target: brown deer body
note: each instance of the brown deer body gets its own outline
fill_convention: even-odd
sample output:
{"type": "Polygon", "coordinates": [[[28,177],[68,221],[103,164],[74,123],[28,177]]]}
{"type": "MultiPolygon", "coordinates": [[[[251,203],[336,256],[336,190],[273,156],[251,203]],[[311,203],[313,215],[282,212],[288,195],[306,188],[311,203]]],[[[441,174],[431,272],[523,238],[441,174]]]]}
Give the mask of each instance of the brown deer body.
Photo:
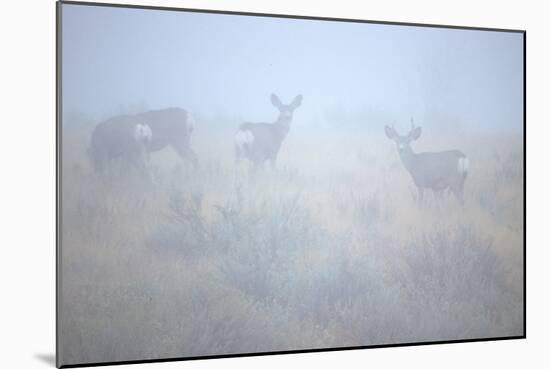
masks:
{"type": "Polygon", "coordinates": [[[168,108],[170,109],[155,110],[133,115],[122,115],[111,118],[97,125],[92,134],[89,154],[96,171],[102,172],[109,163],[114,160],[122,160],[141,167],[144,150],[147,155],[151,152],[155,152],[171,146],[180,157],[189,160],[195,167],[197,163],[197,158],[190,146],[190,137],[193,130],[193,122],[187,111],[179,108],[168,108]]]}
{"type": "Polygon", "coordinates": [[[437,152],[430,152],[414,153],[410,145],[411,142],[418,139],[421,134],[421,127],[415,127],[413,123],[411,130],[406,136],[400,136],[393,127],[385,126],[385,134],[396,143],[400,158],[404,166],[411,176],[418,190],[419,200],[423,198],[424,190],[429,189],[438,195],[443,193],[443,191],[448,190],[456,196],[463,203],[464,184],[469,170],[469,160],[463,152],[456,150],[452,150],[437,152]]]}
{"type": "Polygon", "coordinates": [[[290,104],[282,104],[279,98],[275,94],[271,94],[271,103],[279,110],[279,115],[277,119],[274,123],[242,123],[235,135],[235,158],[238,161],[244,157],[252,162],[254,170],[265,163],[265,161],[270,161],[272,168],[276,166],[277,157],[283,142],[289,132],[294,110],[301,105],[302,97],[301,95],[296,96],[290,104]]]}

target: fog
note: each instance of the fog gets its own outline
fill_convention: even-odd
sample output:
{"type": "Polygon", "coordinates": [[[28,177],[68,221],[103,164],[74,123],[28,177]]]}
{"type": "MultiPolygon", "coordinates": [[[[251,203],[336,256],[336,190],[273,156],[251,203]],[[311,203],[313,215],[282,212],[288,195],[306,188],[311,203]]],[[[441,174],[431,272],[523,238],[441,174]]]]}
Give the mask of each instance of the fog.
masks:
{"type": "Polygon", "coordinates": [[[63,5],[61,209],[60,216],[58,333],[60,365],[452,340],[523,336],[524,332],[524,253],[523,41],[520,33],[444,29],[63,5]]]}
{"type": "Polygon", "coordinates": [[[522,130],[523,55],[522,35],[518,33],[475,31],[418,27],[222,15],[65,5],[63,9],[63,88],[65,112],[78,111],[97,117],[106,117],[129,105],[140,104],[152,108],[179,106],[204,116],[229,115],[254,121],[270,119],[275,115],[267,97],[274,91],[287,100],[301,92],[305,98],[298,125],[303,126],[325,124],[329,113],[360,113],[377,116],[382,120],[375,128],[390,121],[408,122],[411,116],[423,123],[441,114],[470,129],[499,128],[522,130]]]}

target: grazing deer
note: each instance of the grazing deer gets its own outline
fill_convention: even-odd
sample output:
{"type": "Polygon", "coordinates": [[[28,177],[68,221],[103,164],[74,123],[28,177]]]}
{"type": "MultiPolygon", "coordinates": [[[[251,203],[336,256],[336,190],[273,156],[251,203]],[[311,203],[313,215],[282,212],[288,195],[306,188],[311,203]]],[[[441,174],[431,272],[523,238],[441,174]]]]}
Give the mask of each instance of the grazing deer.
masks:
{"type": "Polygon", "coordinates": [[[181,158],[189,160],[195,168],[197,164],[197,158],[190,146],[190,137],[193,130],[193,120],[186,110],[178,108],[169,108],[167,109],[149,111],[134,115],[123,115],[114,117],[98,124],[92,134],[89,152],[93,165],[97,171],[102,172],[108,164],[114,160],[123,160],[132,165],[143,167],[143,154],[159,151],[168,146],[172,147],[181,158]]]}
{"type": "Polygon", "coordinates": [[[411,142],[417,140],[421,135],[421,127],[415,127],[411,119],[411,130],[406,136],[400,136],[393,127],[385,126],[385,132],[387,137],[396,143],[400,158],[404,166],[411,175],[418,191],[419,200],[422,200],[425,189],[430,189],[436,194],[440,194],[447,189],[451,192],[463,203],[463,195],[464,183],[468,173],[469,167],[469,159],[461,152],[457,150],[453,150],[437,152],[430,152],[414,153],[410,145],[411,142]]]}
{"type": "Polygon", "coordinates": [[[294,110],[301,105],[302,95],[296,96],[290,104],[283,104],[276,94],[271,94],[271,103],[279,110],[279,115],[277,119],[274,123],[245,123],[241,124],[234,137],[236,161],[240,161],[241,158],[245,158],[251,161],[253,165],[254,171],[268,159],[274,169],[275,168],[278,153],[285,138],[289,132],[294,110]]]}

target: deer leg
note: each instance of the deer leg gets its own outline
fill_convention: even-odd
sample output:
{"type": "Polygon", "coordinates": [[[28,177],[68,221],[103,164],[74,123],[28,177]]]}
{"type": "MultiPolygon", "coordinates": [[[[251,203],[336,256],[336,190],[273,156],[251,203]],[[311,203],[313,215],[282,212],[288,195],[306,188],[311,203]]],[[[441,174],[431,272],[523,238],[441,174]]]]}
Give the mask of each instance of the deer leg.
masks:
{"type": "Polygon", "coordinates": [[[145,150],[143,154],[143,160],[144,168],[147,178],[150,182],[151,184],[155,184],[155,180],[153,172],[153,166],[151,162],[151,156],[149,150],[145,150]]]}
{"type": "Polygon", "coordinates": [[[144,149],[140,154],[135,163],[136,166],[139,173],[145,177],[147,181],[153,183],[153,178],[152,178],[150,169],[148,153],[144,149]]]}
{"type": "Polygon", "coordinates": [[[453,192],[459,201],[462,206],[464,206],[464,189],[463,184],[461,184],[453,188],[453,192]]]}
{"type": "Polygon", "coordinates": [[[261,164],[256,160],[251,160],[250,168],[249,173],[249,182],[252,184],[257,176],[258,171],[261,164]]]}
{"type": "Polygon", "coordinates": [[[240,148],[239,147],[235,145],[235,163],[237,166],[240,162],[242,158],[242,153],[240,148]]]}
{"type": "Polygon", "coordinates": [[[440,209],[441,209],[443,203],[444,197],[446,193],[446,189],[440,189],[438,190],[434,190],[435,197],[436,201],[437,208],[440,209]]]}
{"type": "Polygon", "coordinates": [[[194,169],[196,170],[198,167],[198,159],[196,154],[189,148],[187,148],[186,152],[186,156],[193,166],[194,169]]]}
{"type": "Polygon", "coordinates": [[[419,205],[423,202],[424,193],[424,189],[421,187],[417,187],[418,193],[417,201],[419,205]]]}
{"type": "Polygon", "coordinates": [[[137,180],[142,181],[145,177],[145,167],[143,157],[141,151],[136,151],[134,152],[128,152],[123,154],[119,160],[119,164],[123,166],[124,170],[119,173],[127,176],[133,180],[137,180]]]}
{"type": "Polygon", "coordinates": [[[88,156],[96,173],[103,174],[104,174],[105,167],[105,163],[107,160],[106,156],[95,150],[94,151],[90,149],[88,151],[88,156]]]}
{"type": "Polygon", "coordinates": [[[233,184],[235,187],[238,182],[239,176],[239,170],[241,162],[241,153],[239,148],[235,145],[234,150],[234,161],[233,180],[233,184]]]}

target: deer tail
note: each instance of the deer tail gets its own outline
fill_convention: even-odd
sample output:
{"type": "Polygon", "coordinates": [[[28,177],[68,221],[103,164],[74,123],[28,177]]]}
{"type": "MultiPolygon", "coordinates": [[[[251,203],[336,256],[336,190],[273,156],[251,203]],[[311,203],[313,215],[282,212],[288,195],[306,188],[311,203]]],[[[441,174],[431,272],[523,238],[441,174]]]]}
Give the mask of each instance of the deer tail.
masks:
{"type": "Polygon", "coordinates": [[[240,148],[244,148],[249,145],[253,143],[254,139],[253,135],[250,131],[246,130],[239,130],[235,135],[235,145],[240,148]]]}

